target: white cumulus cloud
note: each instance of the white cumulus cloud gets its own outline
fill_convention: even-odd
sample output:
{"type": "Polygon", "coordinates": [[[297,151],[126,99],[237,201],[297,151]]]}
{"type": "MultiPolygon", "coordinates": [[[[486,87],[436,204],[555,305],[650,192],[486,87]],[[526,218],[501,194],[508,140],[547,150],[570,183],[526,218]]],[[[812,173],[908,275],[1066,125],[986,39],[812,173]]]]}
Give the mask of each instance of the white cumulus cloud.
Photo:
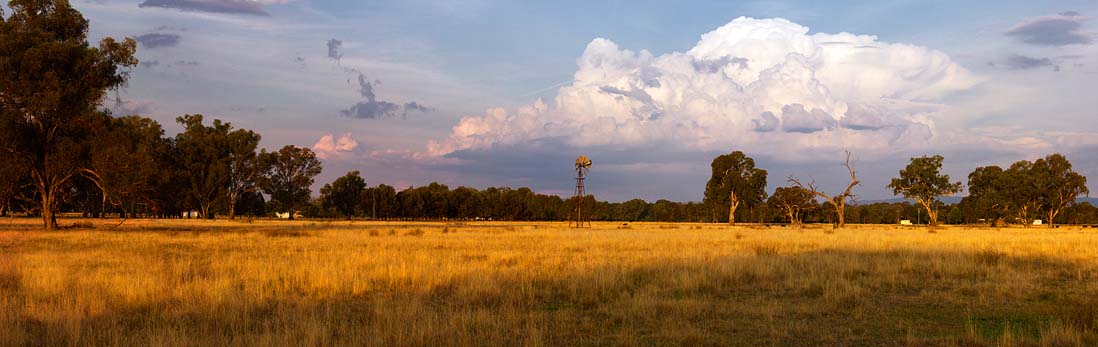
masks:
{"type": "Polygon", "coordinates": [[[933,121],[942,115],[944,96],[973,87],[980,80],[941,52],[924,47],[879,41],[874,35],[810,33],[808,28],[783,19],[755,19],[742,17],[704,35],[691,50],[657,55],[623,49],[610,40],[598,38],[590,42],[581,57],[571,85],[560,88],[555,99],[548,103],[541,100],[515,110],[496,108],[460,120],[448,138],[429,142],[426,154],[433,156],[549,141],[573,147],[649,148],[654,145],[685,150],[723,151],[732,148],[783,157],[810,155],[805,149],[830,151],[841,148],[864,148],[866,152],[883,152],[890,148],[916,148],[927,145],[939,135],[933,121]]]}

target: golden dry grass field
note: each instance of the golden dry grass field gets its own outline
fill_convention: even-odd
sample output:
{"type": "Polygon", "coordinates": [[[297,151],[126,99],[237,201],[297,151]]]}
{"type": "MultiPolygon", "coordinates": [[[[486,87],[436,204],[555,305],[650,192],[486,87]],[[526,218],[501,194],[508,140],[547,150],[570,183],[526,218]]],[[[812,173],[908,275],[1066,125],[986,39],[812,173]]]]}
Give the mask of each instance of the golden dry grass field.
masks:
{"type": "Polygon", "coordinates": [[[37,231],[36,219],[0,223],[0,346],[668,346],[1098,346],[1098,233],[1093,229],[981,229],[866,226],[838,230],[730,227],[712,224],[634,223],[622,230],[617,223],[597,224],[590,230],[569,230],[564,223],[414,223],[279,221],[234,222],[133,220],[116,227],[118,220],[61,222],[80,227],[49,233],[37,231]]]}

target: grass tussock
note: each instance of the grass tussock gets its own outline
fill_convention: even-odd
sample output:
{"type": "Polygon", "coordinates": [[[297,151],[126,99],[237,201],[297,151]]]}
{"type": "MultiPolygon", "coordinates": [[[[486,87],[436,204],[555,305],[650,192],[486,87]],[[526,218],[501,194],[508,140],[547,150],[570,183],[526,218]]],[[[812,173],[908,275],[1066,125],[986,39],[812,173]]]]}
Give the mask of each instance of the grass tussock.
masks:
{"type": "Polygon", "coordinates": [[[203,221],[129,221],[117,230],[93,229],[44,234],[21,227],[0,232],[0,346],[144,345],[189,346],[363,346],[607,346],[654,345],[723,346],[1098,346],[1098,234],[1088,230],[1056,229],[1003,230],[950,228],[935,234],[885,227],[848,228],[832,234],[781,228],[758,230],[742,227],[687,225],[672,233],[668,224],[630,223],[629,230],[618,230],[619,223],[595,223],[590,232],[575,232],[562,223],[469,222],[463,225],[417,222],[203,221]]]}
{"type": "Polygon", "coordinates": [[[274,238],[291,237],[311,237],[316,236],[315,232],[307,230],[295,229],[275,229],[273,230],[266,230],[262,232],[265,236],[274,238]]]}

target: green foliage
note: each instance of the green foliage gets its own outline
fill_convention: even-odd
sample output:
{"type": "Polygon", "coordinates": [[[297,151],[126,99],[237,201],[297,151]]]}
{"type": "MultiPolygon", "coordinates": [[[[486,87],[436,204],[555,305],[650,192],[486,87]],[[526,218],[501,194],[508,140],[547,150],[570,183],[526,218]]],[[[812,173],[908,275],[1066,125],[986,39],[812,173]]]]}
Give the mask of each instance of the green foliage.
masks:
{"type": "Polygon", "coordinates": [[[1015,162],[1006,170],[996,166],[982,167],[976,169],[969,176],[969,196],[962,200],[962,208],[982,218],[1013,222],[1029,225],[1043,211],[1049,225],[1052,226],[1057,216],[1074,204],[1079,195],[1088,193],[1085,177],[1073,171],[1071,164],[1065,157],[1059,154],[1053,154],[1032,162],[1022,161],[1015,162]]]}
{"type": "Polygon", "coordinates": [[[713,219],[718,220],[722,214],[718,211],[729,210],[728,221],[733,224],[735,220],[735,211],[741,204],[746,207],[752,207],[763,202],[766,198],[766,185],[767,171],[756,168],[754,160],[739,150],[734,152],[716,157],[711,164],[711,177],[707,183],[704,198],[705,204],[711,207],[714,213],[713,219]]]}
{"type": "Polygon", "coordinates": [[[235,128],[229,123],[216,119],[208,126],[203,123],[204,118],[201,114],[179,116],[176,121],[184,127],[184,131],[178,134],[175,141],[178,151],[178,158],[189,186],[189,197],[190,204],[198,207],[203,218],[212,218],[211,212],[214,207],[225,207],[229,212],[230,217],[234,215],[236,201],[240,194],[253,191],[260,172],[255,151],[261,136],[249,130],[235,128]]]}
{"type": "Polygon", "coordinates": [[[360,175],[358,170],[349,172],[345,175],[336,179],[333,183],[324,185],[320,190],[322,206],[335,212],[339,215],[347,218],[351,218],[357,215],[361,206],[361,197],[366,187],[366,182],[360,175]]]}
{"type": "Polygon", "coordinates": [[[1038,181],[1043,183],[1040,203],[1045,208],[1047,219],[1046,221],[1051,228],[1055,223],[1055,219],[1068,207],[1074,204],[1079,195],[1090,194],[1086,182],[1086,177],[1073,171],[1072,166],[1069,160],[1058,152],[1037,160],[1034,164],[1035,175],[1038,181]]]}
{"type": "Polygon", "coordinates": [[[962,191],[962,182],[950,182],[950,176],[941,173],[942,164],[944,159],[941,155],[912,158],[907,167],[899,171],[899,177],[892,179],[888,187],[892,189],[894,195],[900,195],[914,200],[926,209],[931,225],[937,225],[938,219],[939,197],[952,195],[962,191]]]}
{"type": "Polygon", "coordinates": [[[275,152],[268,153],[265,149],[258,155],[259,165],[264,173],[258,177],[258,186],[271,197],[272,207],[280,211],[287,211],[293,220],[293,214],[308,202],[312,192],[311,187],[314,182],[314,178],[322,172],[322,164],[311,149],[288,145],[275,152]]]}
{"type": "Polygon", "coordinates": [[[767,202],[768,205],[782,210],[788,219],[789,223],[799,226],[802,222],[802,212],[812,209],[816,207],[815,195],[811,192],[801,187],[792,186],[790,187],[780,187],[776,189],[774,193],[767,202]]]}

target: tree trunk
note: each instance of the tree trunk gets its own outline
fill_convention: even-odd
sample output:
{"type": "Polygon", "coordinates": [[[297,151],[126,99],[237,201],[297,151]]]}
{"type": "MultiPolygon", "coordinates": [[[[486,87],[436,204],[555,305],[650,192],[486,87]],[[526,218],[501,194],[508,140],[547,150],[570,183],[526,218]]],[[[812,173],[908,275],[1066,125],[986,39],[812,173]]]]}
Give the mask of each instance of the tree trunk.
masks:
{"type": "Polygon", "coordinates": [[[1048,213],[1048,218],[1047,223],[1049,228],[1053,228],[1054,226],[1054,222],[1053,222],[1055,217],[1059,212],[1058,210],[1051,208],[1050,207],[1048,213]]]}
{"type": "Polygon", "coordinates": [[[837,214],[838,227],[841,228],[845,227],[845,204],[834,204],[837,214]]]}
{"type": "Polygon", "coordinates": [[[228,215],[230,220],[234,220],[235,218],[235,204],[237,200],[238,196],[238,194],[234,192],[229,194],[228,215]]]}
{"type": "Polygon", "coordinates": [[[52,231],[57,229],[57,224],[55,212],[53,207],[55,198],[54,193],[52,189],[46,188],[42,195],[42,216],[45,230],[52,231]]]}
{"type": "Polygon", "coordinates": [[[795,226],[799,225],[799,221],[797,219],[796,215],[793,210],[794,209],[789,208],[788,210],[787,208],[787,216],[789,217],[791,225],[795,226]]]}
{"type": "Polygon", "coordinates": [[[739,203],[733,190],[730,190],[730,198],[729,221],[729,226],[735,226],[735,214],[734,216],[735,211],[738,207],[739,203]]]}
{"type": "Polygon", "coordinates": [[[938,215],[937,211],[933,209],[933,201],[924,201],[917,198],[917,202],[924,207],[927,212],[928,217],[930,226],[937,226],[938,215]]]}

